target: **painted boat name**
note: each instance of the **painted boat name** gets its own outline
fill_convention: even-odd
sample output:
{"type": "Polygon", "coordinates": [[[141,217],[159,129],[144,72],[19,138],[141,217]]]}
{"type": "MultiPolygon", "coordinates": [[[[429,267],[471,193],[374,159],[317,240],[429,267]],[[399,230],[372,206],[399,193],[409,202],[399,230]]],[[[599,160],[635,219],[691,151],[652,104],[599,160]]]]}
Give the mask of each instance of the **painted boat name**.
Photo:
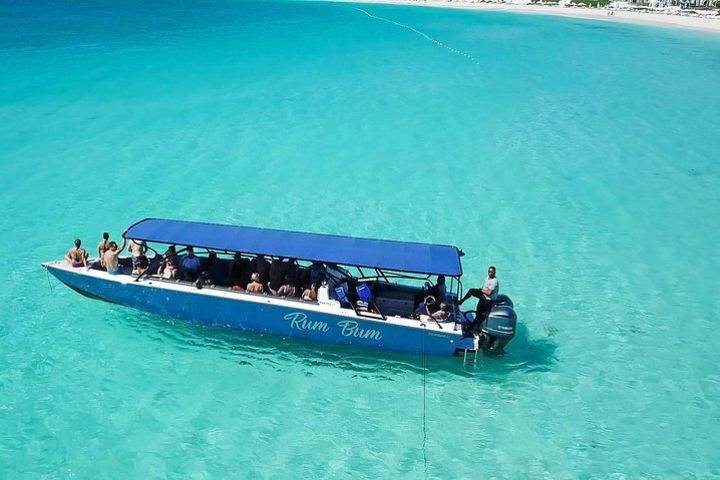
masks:
{"type": "MultiPolygon", "coordinates": [[[[327,322],[316,320],[309,320],[306,314],[299,312],[293,312],[285,315],[284,319],[290,321],[290,327],[294,329],[305,331],[317,331],[325,333],[330,332],[330,327],[327,322]]],[[[347,337],[376,340],[380,340],[382,336],[379,330],[363,328],[359,326],[358,322],[351,320],[342,320],[337,322],[337,326],[340,330],[339,332],[342,336],[347,337]]]]}

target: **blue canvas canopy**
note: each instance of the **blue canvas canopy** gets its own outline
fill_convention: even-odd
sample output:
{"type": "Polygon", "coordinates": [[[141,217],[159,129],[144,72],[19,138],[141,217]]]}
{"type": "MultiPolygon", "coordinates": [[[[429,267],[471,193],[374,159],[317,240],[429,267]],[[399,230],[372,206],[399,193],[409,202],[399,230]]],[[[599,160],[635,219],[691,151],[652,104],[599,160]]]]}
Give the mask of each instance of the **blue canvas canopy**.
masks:
{"type": "Polygon", "coordinates": [[[412,273],[454,276],[462,275],[460,252],[455,246],[438,245],[374,239],[357,238],[342,236],[194,222],[159,219],[144,219],[129,227],[123,234],[124,238],[167,244],[207,248],[215,250],[248,253],[371,268],[412,273]]]}

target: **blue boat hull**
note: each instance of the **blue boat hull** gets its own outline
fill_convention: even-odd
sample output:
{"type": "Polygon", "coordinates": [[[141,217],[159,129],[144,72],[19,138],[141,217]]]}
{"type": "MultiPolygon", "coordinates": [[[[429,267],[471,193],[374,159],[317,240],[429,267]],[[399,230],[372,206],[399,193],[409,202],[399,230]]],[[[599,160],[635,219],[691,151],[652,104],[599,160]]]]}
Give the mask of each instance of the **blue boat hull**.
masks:
{"type": "Polygon", "coordinates": [[[227,327],[242,330],[305,339],[315,341],[431,355],[447,356],[455,354],[458,349],[473,348],[473,339],[463,337],[454,331],[452,324],[446,325],[443,330],[419,327],[419,322],[410,326],[391,321],[373,320],[349,314],[347,309],[338,314],[319,310],[303,302],[290,301],[280,302],[274,297],[253,296],[238,294],[215,294],[209,289],[198,290],[193,288],[172,289],[162,288],[162,282],[145,281],[141,282],[120,282],[117,277],[102,275],[90,275],[80,269],[58,268],[49,263],[45,268],[62,282],[83,295],[163,316],[199,324],[227,327]]]}

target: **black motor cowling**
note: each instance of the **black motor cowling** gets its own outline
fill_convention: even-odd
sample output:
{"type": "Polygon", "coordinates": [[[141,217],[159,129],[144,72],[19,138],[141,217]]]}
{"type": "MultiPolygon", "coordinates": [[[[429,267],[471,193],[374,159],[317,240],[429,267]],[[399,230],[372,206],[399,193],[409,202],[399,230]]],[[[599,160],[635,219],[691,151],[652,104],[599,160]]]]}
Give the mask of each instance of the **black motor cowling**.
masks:
{"type": "Polygon", "coordinates": [[[507,306],[514,309],[514,305],[512,301],[509,296],[502,294],[498,294],[500,295],[497,295],[496,299],[492,301],[493,306],[507,306]]]}
{"type": "Polygon", "coordinates": [[[486,320],[483,325],[482,329],[483,333],[489,334],[499,338],[506,338],[511,339],[515,336],[517,317],[512,307],[506,306],[494,306],[491,309],[486,320]]]}
{"type": "Polygon", "coordinates": [[[498,297],[490,311],[486,320],[483,322],[481,330],[486,338],[483,346],[483,350],[488,353],[501,353],[503,349],[514,337],[516,332],[517,316],[512,306],[512,302],[508,297],[503,295],[498,297]]]}

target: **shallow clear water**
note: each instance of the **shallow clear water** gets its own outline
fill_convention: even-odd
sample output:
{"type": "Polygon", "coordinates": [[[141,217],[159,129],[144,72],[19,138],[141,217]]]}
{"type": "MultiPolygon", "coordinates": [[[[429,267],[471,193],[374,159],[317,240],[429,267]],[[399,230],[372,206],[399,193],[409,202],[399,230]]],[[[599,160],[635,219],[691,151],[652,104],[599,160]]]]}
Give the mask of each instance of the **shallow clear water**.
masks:
{"type": "Polygon", "coordinates": [[[316,478],[385,477],[706,478],[720,475],[719,272],[720,150],[716,119],[720,116],[720,37],[692,32],[548,17],[385,6],[342,5],[294,2],[6,2],[0,20],[0,281],[0,478],[316,478]],[[466,283],[479,281],[489,262],[497,265],[503,291],[514,298],[522,324],[506,355],[466,370],[459,359],[428,359],[424,377],[421,357],[352,350],[186,325],[85,299],[47,278],[39,262],[61,257],[78,235],[92,248],[104,229],[118,239],[124,227],[146,215],[455,244],[465,248],[466,283]]]}

